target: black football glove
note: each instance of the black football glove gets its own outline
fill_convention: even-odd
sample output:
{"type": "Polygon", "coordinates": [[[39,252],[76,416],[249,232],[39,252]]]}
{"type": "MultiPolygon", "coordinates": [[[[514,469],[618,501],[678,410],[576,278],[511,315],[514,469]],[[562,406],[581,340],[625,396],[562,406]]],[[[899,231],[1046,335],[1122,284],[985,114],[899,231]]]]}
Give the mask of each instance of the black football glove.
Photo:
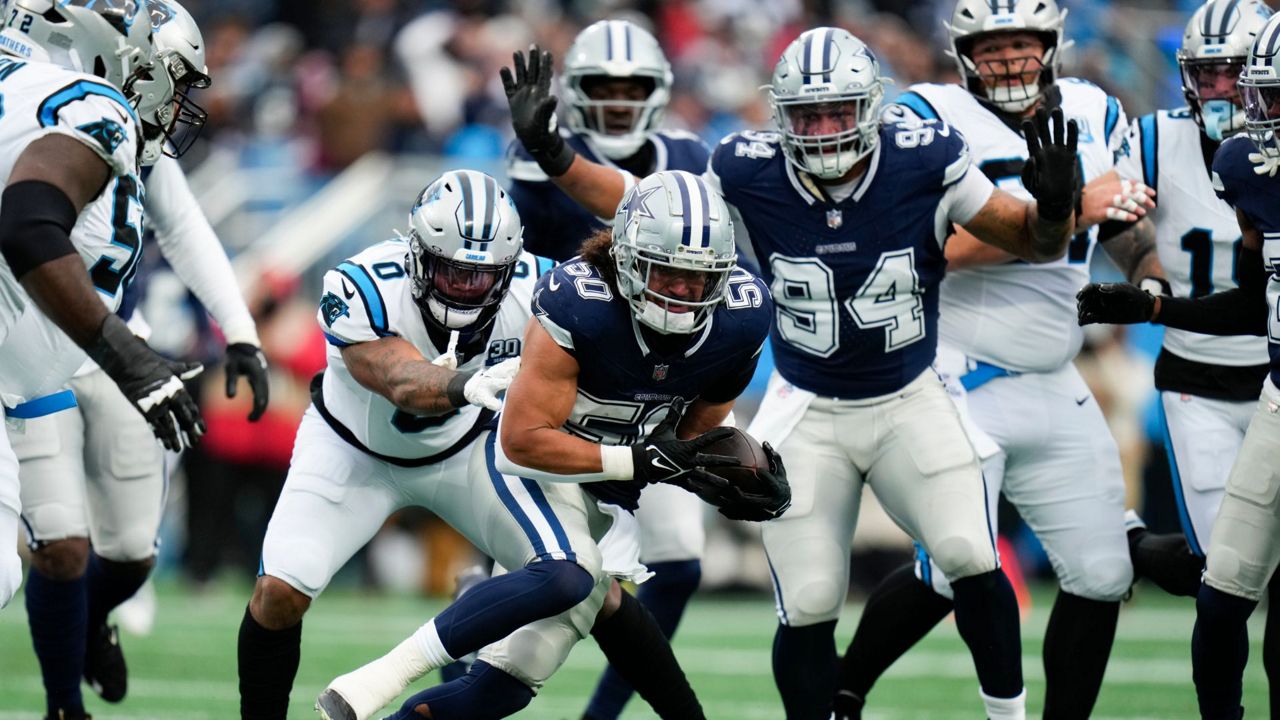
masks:
{"type": "Polygon", "coordinates": [[[1119,324],[1128,324],[1148,322],[1153,316],[1156,298],[1147,291],[1129,283],[1093,283],[1085,286],[1077,294],[1078,323],[1082,326],[1096,323],[1119,324]]]}
{"type": "Polygon", "coordinates": [[[781,457],[766,441],[762,447],[769,460],[769,469],[757,469],[757,478],[766,481],[767,491],[748,492],[736,485],[726,488],[724,495],[724,503],[719,505],[719,512],[727,518],[734,520],[761,522],[775,519],[783,514],[791,505],[791,491],[781,457]]]}
{"type": "Polygon", "coordinates": [[[1064,222],[1073,215],[1081,189],[1081,181],[1077,157],[1078,129],[1074,120],[1065,123],[1061,107],[1052,110],[1053,134],[1050,133],[1050,115],[1042,107],[1036,110],[1034,120],[1023,120],[1022,127],[1028,147],[1028,159],[1022,170],[1022,182],[1029,193],[1036,199],[1038,217],[1051,222],[1064,222]]]}
{"type": "Polygon", "coordinates": [[[225,367],[226,379],[226,396],[233,399],[236,395],[238,379],[243,376],[249,384],[253,397],[252,410],[248,417],[250,423],[260,419],[266,410],[269,400],[269,387],[267,373],[268,363],[261,349],[249,343],[234,343],[226,347],[225,367]]]}
{"type": "Polygon", "coordinates": [[[689,440],[681,440],[676,437],[675,430],[681,414],[671,411],[648,438],[631,446],[634,472],[633,478],[638,481],[674,484],[694,492],[690,482],[709,482],[705,468],[737,465],[737,460],[731,456],[703,453],[702,449],[733,434],[733,428],[716,428],[689,440]]]}
{"type": "Polygon", "coordinates": [[[198,408],[182,382],[197,376],[203,369],[201,364],[170,361],[155,353],[144,341],[137,337],[118,316],[108,315],[91,347],[87,349],[88,354],[119,387],[123,394],[147,420],[156,436],[168,450],[178,451],[193,446],[206,429],[198,408]]]}
{"type": "Polygon", "coordinates": [[[553,72],[553,59],[550,52],[539,50],[536,45],[531,47],[527,64],[523,52],[517,50],[513,55],[514,78],[510,69],[501,67],[500,75],[509,104],[514,132],[529,154],[549,177],[558,177],[567,171],[576,154],[565,142],[558,132],[555,115],[557,98],[551,94],[550,85],[553,72]]]}

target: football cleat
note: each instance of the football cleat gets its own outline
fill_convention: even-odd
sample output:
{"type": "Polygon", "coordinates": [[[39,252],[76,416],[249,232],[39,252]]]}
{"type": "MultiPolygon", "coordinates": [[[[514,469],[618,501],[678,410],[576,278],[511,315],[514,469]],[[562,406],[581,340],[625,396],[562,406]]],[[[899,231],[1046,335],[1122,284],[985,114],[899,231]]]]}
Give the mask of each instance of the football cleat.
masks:
{"type": "Polygon", "coordinates": [[[327,689],[318,697],[315,708],[323,720],[358,720],[358,717],[347,701],[336,691],[332,689],[327,689]]]}
{"type": "Polygon", "coordinates": [[[92,720],[92,716],[84,712],[83,710],[71,712],[65,710],[59,709],[56,716],[45,716],[44,720],[92,720]]]}
{"type": "Polygon", "coordinates": [[[104,700],[111,703],[119,703],[127,694],[127,668],[119,641],[118,627],[104,625],[90,631],[86,644],[84,671],[84,679],[94,691],[104,700]]]}

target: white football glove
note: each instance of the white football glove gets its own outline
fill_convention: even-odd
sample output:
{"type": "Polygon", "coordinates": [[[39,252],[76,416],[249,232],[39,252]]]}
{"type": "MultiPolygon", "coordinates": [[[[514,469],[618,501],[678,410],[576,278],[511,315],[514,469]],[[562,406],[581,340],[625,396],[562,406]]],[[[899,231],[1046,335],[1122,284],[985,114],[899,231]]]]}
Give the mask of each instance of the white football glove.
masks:
{"type": "Polygon", "coordinates": [[[1274,157],[1266,156],[1261,153],[1249,153],[1248,160],[1256,166],[1253,169],[1256,174],[1274,177],[1280,170],[1280,157],[1274,157]]]}
{"type": "Polygon", "coordinates": [[[501,410],[502,402],[498,395],[505,392],[515,376],[520,366],[520,358],[516,357],[504,361],[496,365],[484,368],[469,379],[464,386],[464,396],[469,403],[495,411],[501,410]]]}

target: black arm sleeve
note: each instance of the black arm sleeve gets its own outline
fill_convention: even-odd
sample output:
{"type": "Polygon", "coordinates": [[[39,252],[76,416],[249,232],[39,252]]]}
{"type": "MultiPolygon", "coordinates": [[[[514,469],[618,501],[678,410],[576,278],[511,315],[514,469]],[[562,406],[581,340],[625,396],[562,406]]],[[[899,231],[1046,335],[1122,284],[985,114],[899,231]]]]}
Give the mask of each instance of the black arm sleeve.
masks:
{"type": "Polygon", "coordinates": [[[1268,311],[1265,293],[1267,278],[1260,251],[1248,249],[1241,245],[1238,255],[1239,287],[1194,299],[1162,296],[1160,313],[1155,322],[1170,327],[1213,335],[1266,335],[1268,311]]]}
{"type": "Polygon", "coordinates": [[[0,253],[9,265],[15,277],[20,280],[29,271],[42,264],[76,252],[69,236],[78,216],[74,205],[66,193],[52,184],[35,180],[19,182],[5,188],[0,198],[0,253]]]}
{"type": "Polygon", "coordinates": [[[760,353],[756,353],[735,372],[724,375],[716,382],[701,393],[700,398],[710,403],[719,404],[735,400],[749,384],[757,366],[760,353]]]}

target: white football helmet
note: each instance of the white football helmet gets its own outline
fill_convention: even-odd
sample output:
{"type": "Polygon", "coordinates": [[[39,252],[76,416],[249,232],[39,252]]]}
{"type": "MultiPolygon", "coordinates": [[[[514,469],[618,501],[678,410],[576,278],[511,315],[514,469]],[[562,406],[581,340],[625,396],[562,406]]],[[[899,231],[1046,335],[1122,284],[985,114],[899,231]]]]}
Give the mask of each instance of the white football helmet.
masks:
{"type": "Polygon", "coordinates": [[[635,185],[624,197],[613,220],[610,254],[614,258],[619,292],[631,306],[637,320],[662,334],[688,334],[703,328],[724,298],[728,277],[736,266],[733,226],[727,206],[719,194],[708,188],[700,177],[684,171],[663,171],[648,176],[635,185]],[[696,297],[665,295],[673,283],[683,283],[692,295],[694,285],[702,283],[701,293],[696,297]]]}
{"type": "Polygon", "coordinates": [[[407,259],[410,274],[412,295],[427,322],[446,330],[479,330],[493,320],[506,293],[522,248],[522,225],[514,203],[494,178],[476,170],[448,171],[428,185],[419,195],[410,213],[409,251],[407,259]]]}
{"type": "Polygon", "coordinates": [[[1280,146],[1277,142],[1277,132],[1280,128],[1280,14],[1274,14],[1267,22],[1257,36],[1251,48],[1245,70],[1238,82],[1245,110],[1245,128],[1250,138],[1264,157],[1274,160],[1280,159],[1280,146]]]}
{"type": "Polygon", "coordinates": [[[953,57],[969,91],[1005,112],[1020,113],[1036,104],[1044,89],[1052,85],[1059,75],[1062,54],[1073,42],[1063,40],[1063,29],[1067,10],[1058,8],[1056,0],[958,0],[950,23],[943,22],[951,40],[951,47],[947,54],[953,57]],[[975,38],[996,32],[1031,32],[1040,36],[1045,46],[1043,56],[986,62],[979,68],[970,55],[975,38]],[[1031,63],[1038,63],[1040,71],[1038,81],[1032,84],[1024,84],[1018,79],[1032,70],[1031,63]],[[993,86],[989,86],[984,78],[990,79],[993,86]]]}
{"type": "Polygon", "coordinates": [[[1181,74],[1183,93],[1196,121],[1211,140],[1220,141],[1243,130],[1245,118],[1236,83],[1245,66],[1253,42],[1273,12],[1259,0],[1210,0],[1193,14],[1186,27],[1177,57],[1181,74]],[[1232,83],[1231,96],[1206,99],[1201,95],[1206,91],[1214,92],[1213,84],[1229,76],[1232,83]]]}
{"type": "Polygon", "coordinates": [[[880,106],[883,98],[883,83],[877,58],[862,41],[843,29],[823,27],[804,32],[784,50],[775,68],[769,88],[769,99],[782,140],[784,152],[791,163],[801,170],[824,179],[834,179],[843,176],[860,160],[873,152],[878,143],[880,106]],[[815,124],[813,115],[832,114],[822,121],[839,128],[831,132],[813,132],[805,126],[815,124]]]}
{"type": "Polygon", "coordinates": [[[673,79],[671,68],[657,40],[647,31],[628,21],[608,20],[597,22],[582,30],[576,37],[565,58],[562,83],[569,107],[567,126],[575,133],[585,135],[606,157],[623,160],[637,152],[657,128],[666,110],[673,79]],[[633,80],[648,88],[648,96],[642,100],[593,100],[588,91],[592,83],[602,80],[633,80]],[[610,131],[607,112],[617,108],[631,109],[630,129],[610,131]]]}
{"type": "Polygon", "coordinates": [[[207,112],[190,98],[188,90],[207,88],[210,84],[202,35],[192,16],[175,0],[147,0],[155,50],[155,67],[148,77],[139,82],[143,98],[138,110],[144,125],[144,144],[141,161],[144,165],[153,165],[163,153],[178,158],[190,148],[207,119],[207,112]],[[169,100],[162,102],[155,101],[168,96],[169,100]]]}
{"type": "Polygon", "coordinates": [[[150,26],[137,0],[7,0],[3,6],[3,28],[0,32],[0,52],[17,57],[53,63],[65,68],[98,76],[120,90],[134,107],[141,99],[136,85],[152,68],[153,50],[150,26]]]}

